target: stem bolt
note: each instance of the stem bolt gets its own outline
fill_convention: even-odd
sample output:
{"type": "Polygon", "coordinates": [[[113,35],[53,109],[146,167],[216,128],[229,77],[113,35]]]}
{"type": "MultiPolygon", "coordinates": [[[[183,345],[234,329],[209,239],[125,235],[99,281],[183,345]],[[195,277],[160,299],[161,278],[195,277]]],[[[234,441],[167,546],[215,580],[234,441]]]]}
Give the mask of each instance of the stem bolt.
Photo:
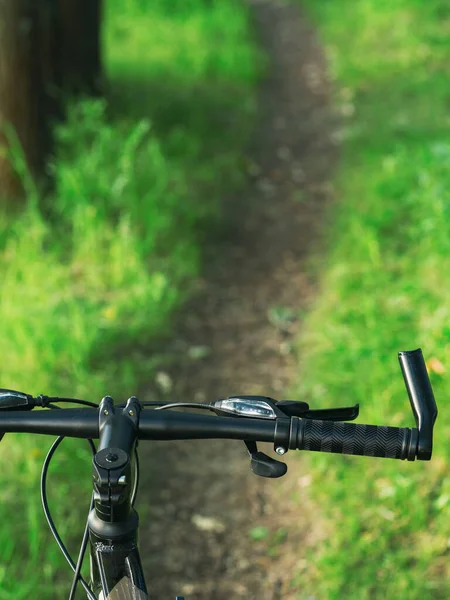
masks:
{"type": "Polygon", "coordinates": [[[275,448],[275,452],[279,455],[281,456],[285,454],[286,452],[285,448],[281,446],[279,446],[275,448]]]}
{"type": "Polygon", "coordinates": [[[103,413],[106,417],[109,413],[109,412],[106,408],[103,412],[103,413]]]}
{"type": "Polygon", "coordinates": [[[118,459],[119,458],[117,454],[111,453],[105,457],[105,458],[107,462],[116,462],[118,459]]]}
{"type": "Polygon", "coordinates": [[[135,416],[133,415],[135,414],[133,410],[129,410],[129,413],[127,413],[131,416],[135,416]]]}

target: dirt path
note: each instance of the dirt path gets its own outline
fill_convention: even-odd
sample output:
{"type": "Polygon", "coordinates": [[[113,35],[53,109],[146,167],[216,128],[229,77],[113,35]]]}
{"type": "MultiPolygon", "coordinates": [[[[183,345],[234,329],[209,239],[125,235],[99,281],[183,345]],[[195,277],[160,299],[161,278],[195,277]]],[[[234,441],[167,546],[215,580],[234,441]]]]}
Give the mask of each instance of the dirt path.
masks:
{"type": "MultiPolygon", "coordinates": [[[[207,263],[198,294],[180,316],[176,338],[166,352],[176,356],[175,364],[168,370],[167,383],[172,383],[170,397],[178,400],[211,399],[236,394],[262,393],[277,398],[286,397],[286,391],[295,379],[297,362],[290,351],[290,341],[299,329],[298,311],[306,305],[314,287],[304,267],[313,241],[317,240],[323,207],[330,194],[329,177],[336,153],[331,138],[331,121],[323,56],[313,31],[296,6],[288,6],[279,0],[252,0],[257,33],[273,62],[270,75],[261,91],[262,119],[254,142],[247,190],[227,202],[227,232],[217,244],[206,249],[207,263]]],[[[159,600],[174,598],[177,593],[186,595],[187,600],[221,600],[237,598],[268,600],[313,597],[289,586],[294,567],[301,570],[304,561],[302,550],[318,532],[312,528],[306,496],[308,476],[302,473],[297,459],[283,480],[266,480],[251,474],[244,444],[235,442],[206,442],[158,443],[142,446],[142,482],[139,495],[142,527],[141,544],[144,566],[149,576],[150,597],[159,600]],[[251,540],[250,530],[266,539],[259,541],[251,540]],[[292,503],[292,497],[302,495],[302,505],[292,503]]]]}

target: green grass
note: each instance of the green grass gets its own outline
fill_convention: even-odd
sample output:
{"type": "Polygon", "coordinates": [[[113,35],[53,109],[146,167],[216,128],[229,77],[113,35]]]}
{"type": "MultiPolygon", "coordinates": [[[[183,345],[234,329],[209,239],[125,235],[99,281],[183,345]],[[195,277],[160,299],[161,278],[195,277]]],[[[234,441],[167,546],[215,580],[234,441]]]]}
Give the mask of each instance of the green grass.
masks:
{"type": "Polygon", "coordinates": [[[449,445],[450,420],[444,405],[450,392],[450,118],[449,114],[450,6],[442,0],[394,0],[390,1],[306,0],[305,4],[325,44],[335,88],[335,102],[343,121],[339,134],[343,155],[336,180],[337,199],[330,211],[327,228],[328,242],[317,303],[307,318],[300,343],[302,377],[297,389],[299,398],[308,398],[313,406],[335,406],[361,403],[360,422],[409,426],[414,425],[396,355],[398,351],[421,346],[426,358],[441,361],[445,371],[430,363],[431,378],[440,411],[435,430],[435,449],[431,463],[406,463],[386,460],[313,454],[308,459],[313,475],[312,492],[329,530],[326,541],[314,550],[296,581],[305,594],[321,600],[356,599],[442,600],[449,597],[450,508],[449,445]]]}
{"type": "MultiPolygon", "coordinates": [[[[149,381],[158,358],[154,341],[170,332],[170,317],[188,294],[201,266],[201,247],[208,229],[218,229],[220,197],[224,192],[239,185],[242,175],[242,152],[250,131],[254,109],[254,89],[260,61],[250,35],[247,11],[237,0],[174,2],[142,0],[110,0],[106,5],[104,40],[106,72],[106,100],[86,100],[69,107],[67,122],[56,128],[57,150],[49,165],[56,185],[49,198],[41,199],[26,173],[18,148],[13,152],[15,164],[27,182],[27,206],[23,213],[15,218],[0,215],[0,336],[2,343],[0,386],[53,395],[71,395],[97,401],[108,392],[120,401],[136,392],[140,381],[149,381]]],[[[40,467],[50,439],[7,435],[0,446],[3,475],[0,535],[0,600],[27,598],[59,598],[68,593],[70,573],[47,533],[38,493],[40,467]]],[[[90,460],[86,443],[68,442],[66,451],[56,458],[50,485],[51,504],[65,537],[80,536],[90,494],[90,460]],[[75,503],[81,499],[86,510],[75,510],[75,503]]]]}

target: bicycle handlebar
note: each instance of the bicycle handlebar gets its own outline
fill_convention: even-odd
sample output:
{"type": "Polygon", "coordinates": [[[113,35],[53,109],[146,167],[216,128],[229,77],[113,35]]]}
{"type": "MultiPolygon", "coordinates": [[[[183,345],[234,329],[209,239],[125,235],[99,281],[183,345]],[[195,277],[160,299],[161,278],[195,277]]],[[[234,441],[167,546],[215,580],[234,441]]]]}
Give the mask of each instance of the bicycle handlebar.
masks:
{"type": "MultiPolygon", "coordinates": [[[[287,448],[294,449],[412,460],[416,458],[418,435],[417,429],[401,428],[316,420],[291,417],[287,443],[287,448]]],[[[153,410],[147,412],[143,410],[139,419],[138,440],[168,440],[221,438],[253,441],[274,442],[278,420],[268,420],[242,417],[235,418],[153,410]]],[[[24,412],[17,411],[0,414],[0,429],[4,432],[16,432],[59,435],[69,437],[89,439],[99,439],[99,409],[88,408],[52,411],[24,412]]]]}
{"type": "MultiPolygon", "coordinates": [[[[422,353],[418,350],[399,353],[399,359],[417,428],[410,429],[382,426],[354,424],[342,421],[354,420],[358,413],[358,406],[343,409],[309,410],[308,404],[285,401],[278,403],[269,398],[247,396],[235,397],[201,406],[216,411],[216,417],[161,410],[141,411],[141,405],[136,397],[130,398],[123,414],[133,416],[131,427],[135,430],[136,438],[146,440],[170,440],[220,438],[239,439],[248,442],[266,441],[273,442],[278,453],[283,454],[289,449],[297,449],[410,460],[430,460],[432,452],[432,435],[437,409],[422,353]]],[[[42,396],[36,399],[29,395],[8,390],[0,390],[0,432],[22,432],[59,435],[78,438],[97,439],[100,434],[100,420],[114,408],[112,398],[104,397],[99,409],[85,408],[31,412],[32,407],[48,405],[49,398],[42,396]]]]}

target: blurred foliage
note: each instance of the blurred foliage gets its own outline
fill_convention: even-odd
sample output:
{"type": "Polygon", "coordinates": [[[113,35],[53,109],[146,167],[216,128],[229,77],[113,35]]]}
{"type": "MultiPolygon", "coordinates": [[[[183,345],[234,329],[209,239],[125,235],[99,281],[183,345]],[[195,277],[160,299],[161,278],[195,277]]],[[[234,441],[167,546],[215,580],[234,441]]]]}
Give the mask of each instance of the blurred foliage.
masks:
{"type": "Polygon", "coordinates": [[[435,430],[435,449],[431,463],[411,463],[387,460],[314,454],[307,457],[313,473],[312,494],[326,517],[327,539],[311,555],[297,575],[298,586],[319,600],[396,598],[404,600],[443,600],[449,597],[450,507],[449,451],[448,440],[450,421],[445,409],[445,398],[449,395],[450,343],[450,118],[449,113],[450,5],[444,0],[360,0],[325,0],[305,3],[322,36],[330,62],[330,73],[335,85],[335,104],[341,115],[341,126],[334,136],[342,143],[343,155],[336,183],[336,201],[330,210],[327,228],[328,243],[316,306],[307,318],[299,345],[303,375],[297,389],[299,399],[308,399],[315,408],[361,403],[361,422],[413,427],[412,416],[397,359],[397,351],[423,347],[440,411],[435,430]]]}
{"type": "MultiPolygon", "coordinates": [[[[137,391],[139,381],[150,381],[157,356],[150,351],[156,337],[170,332],[170,316],[188,294],[199,271],[205,231],[218,226],[219,200],[224,191],[239,185],[242,175],[241,154],[251,128],[254,109],[254,89],[261,63],[250,35],[247,10],[236,0],[209,3],[201,0],[176,1],[110,0],[106,3],[104,42],[107,76],[105,100],[87,100],[69,106],[67,121],[56,128],[56,151],[49,165],[55,184],[48,197],[40,198],[27,174],[20,148],[14,149],[14,164],[27,181],[28,201],[26,210],[17,217],[0,214],[0,337],[2,341],[1,385],[26,391],[99,400],[108,392],[121,401],[137,391]]],[[[47,438],[7,435],[0,448],[4,479],[0,498],[3,510],[0,531],[0,599],[58,598],[69,592],[70,572],[47,532],[38,494],[39,470],[49,443],[47,438]]],[[[56,457],[50,473],[50,503],[64,537],[81,534],[90,496],[90,461],[88,447],[73,441],[56,457]]]]}

